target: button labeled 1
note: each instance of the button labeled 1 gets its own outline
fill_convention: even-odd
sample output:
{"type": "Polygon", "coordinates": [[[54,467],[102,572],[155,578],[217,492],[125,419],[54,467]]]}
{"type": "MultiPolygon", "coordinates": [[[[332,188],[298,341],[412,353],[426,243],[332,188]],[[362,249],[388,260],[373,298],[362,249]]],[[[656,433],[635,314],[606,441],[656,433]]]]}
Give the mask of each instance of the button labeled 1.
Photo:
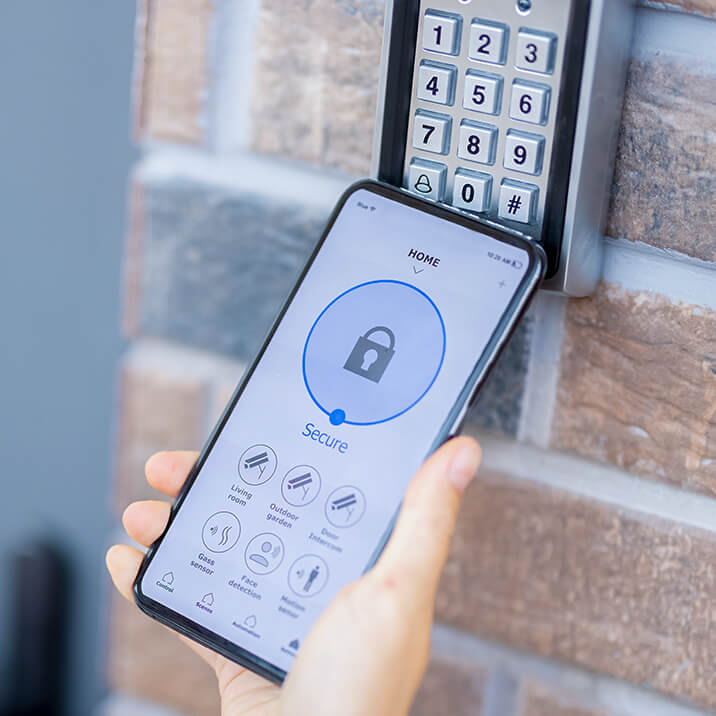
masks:
{"type": "Polygon", "coordinates": [[[443,13],[431,9],[425,15],[423,27],[423,50],[456,56],[459,52],[459,43],[462,20],[460,16],[443,13]]]}
{"type": "Polygon", "coordinates": [[[455,175],[453,192],[452,205],[458,208],[479,213],[487,211],[490,205],[493,178],[488,174],[461,169],[458,169],[455,175]]]}
{"type": "Polygon", "coordinates": [[[533,175],[541,174],[545,142],[543,137],[511,130],[507,133],[505,144],[504,167],[515,171],[533,175]]]}

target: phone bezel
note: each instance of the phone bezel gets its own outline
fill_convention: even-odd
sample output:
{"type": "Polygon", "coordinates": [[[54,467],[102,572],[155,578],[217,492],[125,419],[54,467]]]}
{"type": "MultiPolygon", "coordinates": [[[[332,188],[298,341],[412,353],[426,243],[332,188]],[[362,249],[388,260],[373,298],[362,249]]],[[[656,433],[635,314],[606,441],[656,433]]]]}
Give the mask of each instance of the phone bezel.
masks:
{"type": "MultiPolygon", "coordinates": [[[[339,199],[322,234],[295,284],[273,323],[256,356],[240,381],[229,402],[207,440],[172,507],[167,525],[161,536],[150,546],[141,564],[133,586],[134,599],[141,611],[167,626],[277,684],[283,683],[287,672],[195,622],[186,616],[145,595],[142,589],[142,581],[151,562],[200,472],[207,458],[259,363],[339,215],[349,198],[356,192],[364,189],[400,203],[525,250],[529,257],[529,265],[524,277],[442,426],[438,430],[428,455],[459,430],[468,407],[527,308],[545,272],[546,256],[539,245],[499,230],[479,225],[464,216],[445,207],[427,202],[401,189],[372,180],[361,180],[350,186],[339,199]]],[[[397,515],[397,511],[378,543],[365,571],[374,564],[389,539],[397,515]]]]}

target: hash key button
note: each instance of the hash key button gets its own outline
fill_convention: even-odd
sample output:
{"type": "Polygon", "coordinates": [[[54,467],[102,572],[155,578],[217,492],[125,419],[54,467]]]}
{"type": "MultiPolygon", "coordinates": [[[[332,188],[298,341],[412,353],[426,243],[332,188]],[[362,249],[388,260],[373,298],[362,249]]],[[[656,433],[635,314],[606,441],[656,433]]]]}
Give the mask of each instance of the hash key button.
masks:
{"type": "Polygon", "coordinates": [[[509,180],[503,180],[500,187],[498,206],[498,214],[499,218],[526,224],[534,223],[539,189],[535,186],[509,180]]]}

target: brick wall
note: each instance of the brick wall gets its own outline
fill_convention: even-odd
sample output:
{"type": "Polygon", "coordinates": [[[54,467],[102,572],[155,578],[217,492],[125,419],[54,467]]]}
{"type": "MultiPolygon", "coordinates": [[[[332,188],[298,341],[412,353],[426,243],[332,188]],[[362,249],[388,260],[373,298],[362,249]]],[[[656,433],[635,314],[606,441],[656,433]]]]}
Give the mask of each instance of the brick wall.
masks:
{"type": "MultiPolygon", "coordinates": [[[[716,202],[716,0],[644,2],[639,10],[613,189],[604,280],[593,297],[576,301],[541,294],[499,365],[468,423],[485,447],[485,469],[467,497],[439,596],[433,660],[414,713],[489,716],[672,716],[716,712],[716,202]]],[[[135,132],[143,153],[130,182],[131,229],[126,252],[124,329],[132,342],[121,368],[115,488],[117,516],[128,500],[147,495],[140,465],[156,448],[199,447],[312,246],[335,199],[352,179],[368,172],[383,14],[381,0],[142,0],[138,12],[135,132]]],[[[111,600],[108,678],[114,694],[106,706],[107,714],[166,713],[216,714],[217,704],[210,673],[169,634],[117,599],[111,600]]]]}

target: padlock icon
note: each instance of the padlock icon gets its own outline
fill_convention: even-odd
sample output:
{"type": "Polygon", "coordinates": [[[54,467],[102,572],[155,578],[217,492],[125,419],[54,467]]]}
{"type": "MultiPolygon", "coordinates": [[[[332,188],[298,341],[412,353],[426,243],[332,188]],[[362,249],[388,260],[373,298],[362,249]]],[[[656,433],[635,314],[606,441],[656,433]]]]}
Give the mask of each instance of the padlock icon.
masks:
{"type": "Polygon", "coordinates": [[[379,383],[395,354],[395,336],[389,328],[382,326],[376,326],[359,337],[343,368],[372,382],[379,383]],[[382,333],[388,337],[389,344],[387,346],[370,338],[373,334],[382,333]]]}

